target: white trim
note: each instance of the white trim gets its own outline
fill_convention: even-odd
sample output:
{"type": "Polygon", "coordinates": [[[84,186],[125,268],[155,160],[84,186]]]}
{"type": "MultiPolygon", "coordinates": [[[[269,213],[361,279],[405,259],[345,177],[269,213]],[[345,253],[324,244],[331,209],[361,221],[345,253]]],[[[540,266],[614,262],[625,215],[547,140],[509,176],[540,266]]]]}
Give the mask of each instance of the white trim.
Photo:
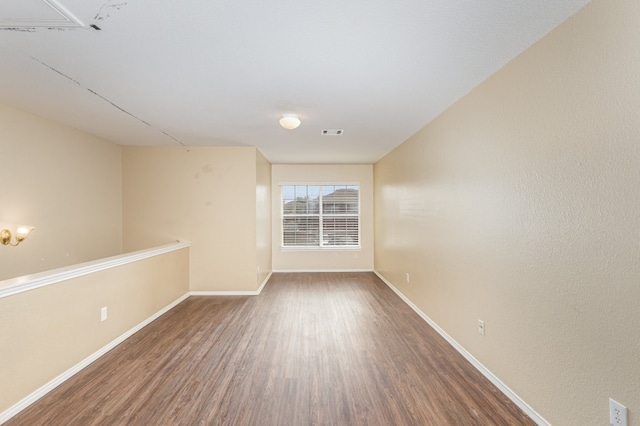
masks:
{"type": "Polygon", "coordinates": [[[282,269],[280,270],[274,270],[273,273],[316,273],[318,272],[337,273],[364,272],[376,272],[371,269],[312,269],[296,270],[282,269]]]}
{"type": "Polygon", "coordinates": [[[281,182],[277,182],[277,186],[316,186],[345,185],[350,186],[357,185],[361,185],[361,181],[301,181],[285,181],[281,182]]]}
{"type": "Polygon", "coordinates": [[[504,394],[534,421],[541,426],[552,426],[548,422],[495,375],[475,358],[461,345],[450,336],[396,288],[377,271],[372,271],[393,291],[426,322],[450,344],[482,374],[489,380],[504,394]]]}
{"type": "Polygon", "coordinates": [[[344,245],[346,246],[280,246],[280,252],[310,252],[345,251],[362,251],[362,245],[354,246],[350,246],[344,245]]]}
{"type": "Polygon", "coordinates": [[[0,298],[6,297],[49,285],[112,268],[135,262],[152,257],[189,247],[191,246],[191,242],[179,242],[178,242],[143,250],[79,264],[16,278],[0,281],[0,298]]]}
{"type": "Polygon", "coordinates": [[[54,18],[36,18],[27,16],[23,18],[5,19],[0,20],[0,28],[30,28],[45,27],[51,29],[73,29],[86,27],[84,23],[56,0],[41,0],[44,5],[44,12],[52,10],[58,15],[54,18]]]}
{"type": "Polygon", "coordinates": [[[65,7],[56,0],[42,0],[46,3],[53,9],[65,18],[69,23],[58,23],[53,27],[85,27],[85,24],[65,7]]]}
{"type": "Polygon", "coordinates": [[[0,424],[7,421],[67,380],[79,372],[104,355],[116,346],[153,321],[189,297],[189,292],[179,298],[123,334],[80,362],[58,376],[24,398],[0,414],[0,424]]]}
{"type": "Polygon", "coordinates": [[[272,275],[273,272],[269,272],[268,274],[261,284],[257,291],[258,296],[261,293],[268,281],[272,275]]]}
{"type": "Polygon", "coordinates": [[[273,273],[271,271],[263,281],[258,289],[254,291],[191,291],[188,295],[195,296],[255,296],[260,294],[273,273]]]}

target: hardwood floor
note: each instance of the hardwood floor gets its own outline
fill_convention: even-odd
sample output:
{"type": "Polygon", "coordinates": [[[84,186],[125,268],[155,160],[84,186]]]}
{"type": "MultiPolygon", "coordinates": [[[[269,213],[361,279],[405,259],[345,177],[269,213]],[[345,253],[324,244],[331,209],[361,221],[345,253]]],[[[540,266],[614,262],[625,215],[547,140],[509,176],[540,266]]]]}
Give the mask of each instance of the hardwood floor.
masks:
{"type": "Polygon", "coordinates": [[[274,274],[260,296],[214,297],[190,297],[12,419],[5,425],[385,425],[531,425],[535,424],[475,369],[372,273],[303,273],[297,274],[274,274]]]}

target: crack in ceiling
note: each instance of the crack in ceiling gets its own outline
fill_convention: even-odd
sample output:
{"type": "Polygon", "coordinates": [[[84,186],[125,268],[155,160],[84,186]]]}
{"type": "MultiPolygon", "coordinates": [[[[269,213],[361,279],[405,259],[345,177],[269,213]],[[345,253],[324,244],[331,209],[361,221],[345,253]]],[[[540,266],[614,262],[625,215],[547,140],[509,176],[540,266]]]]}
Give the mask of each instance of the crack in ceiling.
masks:
{"type": "Polygon", "coordinates": [[[81,88],[96,96],[102,100],[108,103],[117,109],[149,127],[161,133],[186,148],[186,145],[178,139],[165,131],[157,128],[150,123],[126,110],[107,98],[95,91],[87,87],[84,87],[80,82],[66,74],[42,61],[34,57],[30,57],[35,61],[46,67],[75,84],[76,85],[81,88]]]}

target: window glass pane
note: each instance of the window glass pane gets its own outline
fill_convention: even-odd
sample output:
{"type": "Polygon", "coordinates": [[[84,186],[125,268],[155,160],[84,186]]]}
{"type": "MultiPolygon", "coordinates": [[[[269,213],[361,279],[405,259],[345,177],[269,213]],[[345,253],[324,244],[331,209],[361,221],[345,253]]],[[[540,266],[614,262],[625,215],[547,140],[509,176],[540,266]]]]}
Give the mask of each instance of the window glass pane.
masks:
{"type": "Polygon", "coordinates": [[[319,214],[319,208],[320,186],[308,186],[308,193],[309,201],[307,205],[307,214],[319,214]]]}
{"type": "Polygon", "coordinates": [[[358,208],[359,192],[357,186],[335,185],[325,185],[323,188],[323,214],[358,214],[358,208]]]}
{"type": "Polygon", "coordinates": [[[286,214],[295,213],[294,199],[295,201],[295,186],[282,186],[282,192],[283,212],[286,214]]]}
{"type": "Polygon", "coordinates": [[[282,192],[283,196],[283,214],[319,214],[319,186],[294,185],[296,186],[283,186],[282,192]]]}

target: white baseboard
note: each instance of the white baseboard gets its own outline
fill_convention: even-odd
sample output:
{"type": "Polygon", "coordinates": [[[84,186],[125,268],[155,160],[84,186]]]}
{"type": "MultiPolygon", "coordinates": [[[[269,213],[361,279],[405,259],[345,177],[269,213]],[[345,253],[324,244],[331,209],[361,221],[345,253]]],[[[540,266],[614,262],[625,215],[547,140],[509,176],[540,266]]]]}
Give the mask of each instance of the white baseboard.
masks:
{"type": "Polygon", "coordinates": [[[316,272],[323,273],[321,272],[330,273],[338,273],[361,272],[376,272],[371,269],[317,269],[291,270],[286,269],[282,270],[274,270],[273,273],[318,273],[316,272]]]}
{"type": "Polygon", "coordinates": [[[267,283],[272,275],[272,272],[269,272],[269,273],[265,278],[258,289],[257,292],[258,296],[260,294],[267,283]]]}
{"type": "Polygon", "coordinates": [[[188,294],[191,296],[250,296],[259,295],[262,291],[272,274],[271,271],[263,281],[258,289],[254,291],[192,291],[188,294]]]}
{"type": "Polygon", "coordinates": [[[191,296],[253,296],[258,295],[258,291],[192,291],[188,294],[191,296]]]}
{"type": "Polygon", "coordinates": [[[541,426],[552,426],[548,422],[488,369],[483,365],[470,353],[450,336],[403,294],[396,288],[383,276],[378,272],[374,270],[374,273],[426,322],[450,344],[482,374],[489,380],[536,423],[541,426]]]}
{"type": "Polygon", "coordinates": [[[7,421],[67,380],[118,345],[138,331],[177,305],[188,297],[189,297],[189,292],[182,296],[131,329],[126,332],[97,351],[27,396],[0,414],[0,425],[7,421]]]}

